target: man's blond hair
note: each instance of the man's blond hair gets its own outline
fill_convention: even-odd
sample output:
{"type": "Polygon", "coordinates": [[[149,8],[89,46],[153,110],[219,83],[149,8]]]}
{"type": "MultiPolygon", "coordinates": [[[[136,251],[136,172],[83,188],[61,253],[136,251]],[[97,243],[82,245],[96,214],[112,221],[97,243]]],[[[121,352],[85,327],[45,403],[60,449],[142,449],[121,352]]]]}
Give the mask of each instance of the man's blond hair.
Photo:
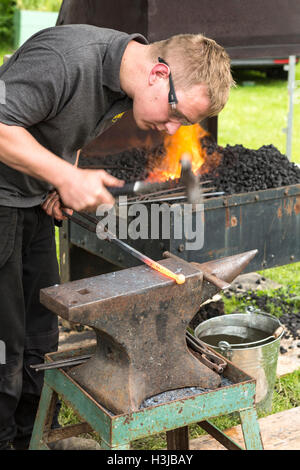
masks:
{"type": "Polygon", "coordinates": [[[165,60],[170,67],[174,83],[175,90],[179,88],[186,90],[196,84],[203,83],[207,86],[208,95],[211,104],[208,116],[213,116],[218,114],[223,108],[228,100],[230,88],[235,85],[230,68],[230,59],[224,48],[219,45],[213,40],[206,37],[201,34],[179,34],[168,39],[152,43],[150,46],[151,59],[156,62],[159,56],[165,60]]]}

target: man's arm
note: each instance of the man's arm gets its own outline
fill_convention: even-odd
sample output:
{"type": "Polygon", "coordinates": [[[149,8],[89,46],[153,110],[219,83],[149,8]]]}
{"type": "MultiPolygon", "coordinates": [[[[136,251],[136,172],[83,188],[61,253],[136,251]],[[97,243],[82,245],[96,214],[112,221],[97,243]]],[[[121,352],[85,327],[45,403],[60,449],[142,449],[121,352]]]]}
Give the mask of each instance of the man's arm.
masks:
{"type": "Polygon", "coordinates": [[[46,181],[55,187],[61,199],[64,206],[78,211],[83,210],[93,210],[100,204],[114,204],[114,199],[104,186],[122,186],[123,182],[115,178],[102,170],[86,170],[77,168],[57,156],[38,143],[34,137],[24,128],[17,126],[10,126],[0,123],[0,160],[7,165],[19,171],[36,178],[46,181]]]}

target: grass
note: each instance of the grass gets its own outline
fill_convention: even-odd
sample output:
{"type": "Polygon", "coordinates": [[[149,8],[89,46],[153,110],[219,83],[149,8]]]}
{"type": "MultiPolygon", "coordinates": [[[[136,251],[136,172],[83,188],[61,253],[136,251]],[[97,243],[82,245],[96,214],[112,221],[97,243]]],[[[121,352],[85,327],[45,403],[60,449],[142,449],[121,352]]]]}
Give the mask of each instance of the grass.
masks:
{"type": "Polygon", "coordinates": [[[280,289],[259,290],[255,292],[249,291],[243,294],[235,295],[223,294],[224,310],[226,314],[237,313],[242,313],[246,311],[248,307],[252,307],[272,315],[275,317],[279,318],[283,315],[285,315],[284,319],[287,320],[286,314],[288,316],[300,313],[300,298],[299,285],[284,285],[280,289]]]}
{"type": "Polygon", "coordinates": [[[275,268],[271,268],[263,271],[259,271],[259,273],[267,278],[272,280],[280,284],[286,285],[292,285],[297,286],[300,290],[300,262],[299,262],[288,265],[282,266],[275,268]]]}
{"type": "Polygon", "coordinates": [[[285,375],[280,378],[276,381],[273,400],[272,407],[272,414],[289,409],[300,406],[300,370],[298,370],[293,373],[285,375]]]}
{"type": "MultiPolygon", "coordinates": [[[[286,134],[281,131],[287,124],[286,120],[288,109],[288,98],[287,81],[266,79],[263,73],[252,71],[240,72],[237,79],[237,87],[231,90],[231,94],[228,102],[224,109],[219,116],[218,143],[224,146],[228,144],[232,145],[241,144],[249,148],[256,149],[264,145],[272,144],[276,147],[284,154],[286,153],[286,134]],[[254,82],[255,86],[243,86],[244,82],[250,80],[254,82]]],[[[300,101],[299,86],[300,82],[298,82],[298,89],[296,93],[294,108],[293,142],[292,153],[292,161],[300,164],[300,135],[299,131],[300,121],[300,101]]],[[[296,67],[296,80],[300,81],[300,63],[296,67]]]]}

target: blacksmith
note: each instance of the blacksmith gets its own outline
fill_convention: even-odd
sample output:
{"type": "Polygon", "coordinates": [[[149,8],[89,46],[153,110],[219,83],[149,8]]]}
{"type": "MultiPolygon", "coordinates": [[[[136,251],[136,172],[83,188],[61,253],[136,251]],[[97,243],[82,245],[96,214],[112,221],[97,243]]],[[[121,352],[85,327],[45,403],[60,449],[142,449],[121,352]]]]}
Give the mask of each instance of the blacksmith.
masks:
{"type": "Polygon", "coordinates": [[[124,33],[87,25],[66,25],[44,30],[36,34],[17,50],[7,63],[0,68],[1,93],[0,118],[0,339],[6,346],[5,363],[0,364],[0,448],[24,449],[28,448],[43,381],[42,372],[35,372],[29,366],[43,361],[44,353],[57,350],[58,338],[57,317],[39,303],[39,289],[60,283],[56,255],[53,219],[62,220],[61,204],[69,210],[92,210],[102,203],[114,203],[113,198],[105,186],[119,186],[124,183],[101,170],[83,170],[74,165],[77,151],[102,133],[131,108],[138,127],[145,130],[154,129],[172,134],[182,125],[192,124],[219,113],[227,101],[232,81],[229,58],[224,49],[211,40],[200,35],[181,35],[150,45],[142,35],[124,33]]]}

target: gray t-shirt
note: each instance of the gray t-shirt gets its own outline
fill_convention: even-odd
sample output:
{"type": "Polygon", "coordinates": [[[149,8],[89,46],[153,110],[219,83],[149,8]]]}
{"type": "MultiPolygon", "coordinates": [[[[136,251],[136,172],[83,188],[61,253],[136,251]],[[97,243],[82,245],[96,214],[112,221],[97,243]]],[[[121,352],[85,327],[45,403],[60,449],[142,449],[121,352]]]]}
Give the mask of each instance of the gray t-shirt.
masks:
{"type": "MultiPolygon", "coordinates": [[[[114,123],[117,116],[132,107],[132,100],[120,89],[120,65],[124,51],[129,41],[136,40],[147,45],[147,40],[139,33],[129,35],[125,33],[88,25],[65,25],[43,30],[31,37],[24,45],[20,47],[7,63],[0,67],[0,80],[5,96],[0,101],[0,122],[9,125],[25,127],[39,143],[60,157],[74,164],[76,152],[114,123]]],[[[0,162],[0,205],[20,207],[31,207],[41,203],[51,188],[47,183],[28,176],[0,162]]]]}

